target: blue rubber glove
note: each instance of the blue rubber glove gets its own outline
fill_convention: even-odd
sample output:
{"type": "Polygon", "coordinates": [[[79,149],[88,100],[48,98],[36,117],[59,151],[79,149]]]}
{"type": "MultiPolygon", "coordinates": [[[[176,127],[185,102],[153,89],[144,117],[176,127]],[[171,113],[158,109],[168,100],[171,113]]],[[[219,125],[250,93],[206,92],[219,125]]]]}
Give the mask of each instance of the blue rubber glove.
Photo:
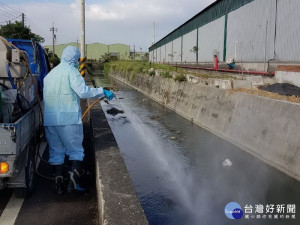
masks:
{"type": "Polygon", "coordinates": [[[114,93],[108,90],[104,89],[103,90],[105,96],[108,100],[112,100],[114,97],[114,93]]]}

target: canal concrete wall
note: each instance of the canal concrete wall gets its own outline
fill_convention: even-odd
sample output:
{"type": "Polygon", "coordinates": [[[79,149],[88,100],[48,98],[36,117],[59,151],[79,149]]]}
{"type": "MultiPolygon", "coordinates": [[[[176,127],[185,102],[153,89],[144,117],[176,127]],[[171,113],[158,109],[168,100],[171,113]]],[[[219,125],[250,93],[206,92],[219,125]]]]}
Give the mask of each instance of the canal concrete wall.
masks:
{"type": "MultiPolygon", "coordinates": [[[[100,104],[98,103],[92,108],[88,114],[89,121],[90,123],[92,144],[95,155],[95,165],[97,197],[98,201],[99,223],[101,225],[124,225],[133,224],[148,225],[148,222],[133,185],[122,156],[116,141],[100,104]]],[[[96,100],[91,99],[87,100],[87,105],[89,106],[96,100]]],[[[86,80],[87,85],[92,85],[88,77],[86,80]]]]}
{"type": "Polygon", "coordinates": [[[131,77],[122,72],[110,72],[110,76],[134,88],[148,97],[163,105],[198,125],[223,138],[233,143],[267,163],[299,181],[300,179],[300,104],[276,100],[258,96],[224,90],[198,83],[180,82],[170,79],[163,78],[159,76],[153,76],[138,74],[133,77],[131,77]]]}

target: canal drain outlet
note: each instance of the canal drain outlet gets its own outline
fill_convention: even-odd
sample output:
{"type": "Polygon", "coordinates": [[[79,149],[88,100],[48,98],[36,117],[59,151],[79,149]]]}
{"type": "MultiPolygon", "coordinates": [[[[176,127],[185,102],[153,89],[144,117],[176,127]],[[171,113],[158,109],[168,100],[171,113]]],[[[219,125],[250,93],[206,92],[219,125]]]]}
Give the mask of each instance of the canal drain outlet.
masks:
{"type": "Polygon", "coordinates": [[[112,108],[106,111],[108,114],[109,114],[114,116],[118,114],[123,114],[124,112],[125,111],[114,108],[112,108]]]}

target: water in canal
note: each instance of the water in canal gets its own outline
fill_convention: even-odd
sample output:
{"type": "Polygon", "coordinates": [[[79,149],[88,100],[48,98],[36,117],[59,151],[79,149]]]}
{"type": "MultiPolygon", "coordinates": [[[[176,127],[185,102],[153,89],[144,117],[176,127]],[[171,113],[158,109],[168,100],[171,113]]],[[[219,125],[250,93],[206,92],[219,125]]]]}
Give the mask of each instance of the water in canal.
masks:
{"type": "MultiPolygon", "coordinates": [[[[276,170],[232,144],[216,136],[194,124],[130,88],[117,83],[119,90],[116,94],[119,99],[111,101],[111,105],[101,102],[104,112],[114,107],[125,112],[114,116],[106,113],[108,120],[121,151],[135,188],[150,225],[189,225],[258,224],[298,224],[300,214],[296,215],[296,219],[292,219],[293,213],[287,213],[287,203],[300,207],[300,183],[276,170]],[[225,216],[224,209],[229,202],[238,202],[242,208],[244,215],[241,220],[231,220],[225,216]],[[277,219],[269,218],[270,213],[265,213],[267,204],[275,207],[272,217],[277,214],[286,217],[277,219]],[[277,204],[285,206],[284,213],[275,213],[277,204]],[[251,215],[248,210],[249,219],[245,219],[245,206],[253,207],[251,215]],[[258,213],[263,205],[263,213],[258,213]],[[263,218],[264,214],[268,218],[263,218]],[[291,218],[286,218],[287,214],[291,218]]],[[[97,86],[102,86],[105,80],[99,78],[95,78],[97,86]]]]}

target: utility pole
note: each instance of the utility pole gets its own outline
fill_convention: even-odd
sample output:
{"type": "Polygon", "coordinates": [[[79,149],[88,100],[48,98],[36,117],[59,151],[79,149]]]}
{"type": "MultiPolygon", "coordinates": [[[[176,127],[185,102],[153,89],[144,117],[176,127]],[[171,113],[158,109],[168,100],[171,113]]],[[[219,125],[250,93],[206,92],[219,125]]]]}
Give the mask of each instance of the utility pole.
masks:
{"type": "Polygon", "coordinates": [[[81,45],[80,50],[81,52],[80,65],[79,69],[81,76],[85,77],[85,56],[86,58],[85,49],[85,0],[81,0],[81,45]]]}
{"type": "Polygon", "coordinates": [[[266,27],[265,42],[265,49],[264,54],[265,52],[264,65],[264,72],[268,72],[265,67],[266,67],[267,55],[267,49],[268,39],[267,41],[268,33],[268,20],[266,23],[266,27]]]}
{"type": "Polygon", "coordinates": [[[25,21],[25,17],[24,13],[21,14],[22,18],[22,22],[23,28],[25,26],[25,22],[23,21],[25,21]]]}
{"type": "Polygon", "coordinates": [[[54,23],[53,21],[52,28],[51,26],[50,31],[52,31],[52,36],[53,40],[52,47],[52,54],[53,52],[52,58],[54,58],[55,52],[55,45],[54,47],[56,36],[55,32],[57,32],[57,28],[54,27],[54,23]]]}
{"type": "Polygon", "coordinates": [[[135,44],[134,46],[134,55],[133,53],[134,60],[135,62],[135,44]]]}
{"type": "MultiPolygon", "coordinates": [[[[153,22],[153,47],[155,44],[155,22],[153,22]]],[[[154,48],[152,51],[152,61],[154,64],[154,48]]]]}
{"type": "Polygon", "coordinates": [[[155,43],[155,22],[153,22],[153,46],[155,43]]]}
{"type": "Polygon", "coordinates": [[[88,52],[88,45],[86,43],[85,48],[85,54],[87,58],[88,52]]]}
{"type": "Polygon", "coordinates": [[[85,0],[81,0],[81,57],[84,58],[85,58],[85,0]]]}

